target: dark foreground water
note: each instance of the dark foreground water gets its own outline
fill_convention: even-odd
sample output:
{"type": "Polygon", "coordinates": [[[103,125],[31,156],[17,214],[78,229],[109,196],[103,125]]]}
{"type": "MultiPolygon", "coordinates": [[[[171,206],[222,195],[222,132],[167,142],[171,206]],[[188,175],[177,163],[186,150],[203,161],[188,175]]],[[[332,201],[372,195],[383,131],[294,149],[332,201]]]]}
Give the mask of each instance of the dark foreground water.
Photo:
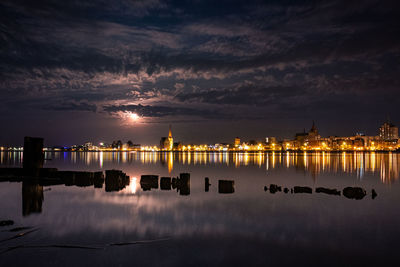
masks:
{"type": "MultiPolygon", "coordinates": [[[[104,266],[289,266],[399,266],[400,210],[400,154],[360,153],[325,154],[264,153],[131,153],[91,152],[68,153],[46,153],[46,167],[54,167],[60,170],[95,170],[118,169],[130,176],[130,185],[118,192],[105,192],[104,188],[68,186],[62,185],[44,187],[5,182],[0,183],[0,220],[14,220],[14,225],[0,226],[0,266],[104,266]],[[190,192],[184,196],[175,190],[152,189],[144,192],[140,185],[140,176],[146,174],[175,177],[184,172],[190,173],[190,192]],[[366,190],[366,196],[358,200],[345,197],[342,190],[347,187],[360,187],[366,190]],[[234,193],[218,193],[218,180],[234,180],[234,193]],[[315,192],[320,187],[339,190],[341,195],[332,195],[315,192]],[[295,186],[311,187],[312,193],[290,193],[295,186]],[[282,191],[274,193],[264,190],[264,185],[269,189],[271,183],[282,187],[282,191]],[[204,177],[209,177],[211,185],[208,192],[205,191],[204,177]],[[372,189],[376,190],[377,196],[372,198],[372,189]],[[288,187],[289,193],[283,192],[288,187]]],[[[1,167],[22,166],[22,153],[1,152],[1,167]]]]}

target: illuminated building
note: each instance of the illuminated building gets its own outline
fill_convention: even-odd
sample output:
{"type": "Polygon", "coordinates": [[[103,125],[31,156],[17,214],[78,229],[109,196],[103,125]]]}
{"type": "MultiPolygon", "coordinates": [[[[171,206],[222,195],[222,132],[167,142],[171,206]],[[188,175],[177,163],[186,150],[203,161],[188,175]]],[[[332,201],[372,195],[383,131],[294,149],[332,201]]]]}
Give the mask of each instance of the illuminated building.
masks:
{"type": "Polygon", "coordinates": [[[379,129],[379,136],[382,140],[389,141],[395,140],[399,139],[398,128],[390,122],[388,121],[386,121],[379,129]]]}
{"type": "Polygon", "coordinates": [[[265,148],[269,150],[276,150],[277,146],[276,147],[277,142],[276,137],[266,137],[265,140],[266,146],[265,148]]]}
{"type": "Polygon", "coordinates": [[[310,148],[311,147],[319,147],[320,143],[321,136],[318,133],[318,131],[315,125],[314,120],[312,126],[309,132],[305,132],[305,128],[303,132],[304,133],[297,133],[295,136],[295,148],[298,149],[302,149],[306,150],[310,148]]]}
{"type": "Polygon", "coordinates": [[[175,142],[173,145],[173,149],[176,150],[181,151],[183,148],[182,144],[179,142],[175,142]]]}
{"type": "Polygon", "coordinates": [[[240,146],[240,141],[241,141],[239,137],[236,137],[234,140],[234,146],[236,147],[240,146]]]}
{"type": "Polygon", "coordinates": [[[84,150],[92,150],[93,149],[93,145],[92,142],[86,142],[84,145],[84,150]]]}

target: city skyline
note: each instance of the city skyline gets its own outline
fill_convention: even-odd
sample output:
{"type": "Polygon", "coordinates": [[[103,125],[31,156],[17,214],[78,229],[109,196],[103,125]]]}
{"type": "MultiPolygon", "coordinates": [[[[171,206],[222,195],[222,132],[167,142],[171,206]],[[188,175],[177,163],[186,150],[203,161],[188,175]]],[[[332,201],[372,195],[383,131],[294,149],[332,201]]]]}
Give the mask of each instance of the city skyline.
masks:
{"type": "MultiPolygon", "coordinates": [[[[388,119],[379,127],[377,135],[367,135],[361,131],[349,136],[339,136],[335,135],[323,136],[319,133],[319,129],[313,120],[310,130],[303,129],[303,131],[294,134],[294,138],[284,138],[265,135],[264,140],[246,139],[241,139],[241,137],[237,136],[228,142],[196,143],[191,142],[185,143],[178,139],[173,138],[171,125],[169,125],[168,135],[160,138],[159,145],[151,144],[142,144],[129,140],[125,141],[119,140],[96,142],[88,140],[83,144],[48,146],[44,150],[84,151],[240,151],[327,151],[400,151],[399,128],[388,119]]],[[[2,146],[0,143],[0,150],[21,150],[23,146],[2,146]]]]}

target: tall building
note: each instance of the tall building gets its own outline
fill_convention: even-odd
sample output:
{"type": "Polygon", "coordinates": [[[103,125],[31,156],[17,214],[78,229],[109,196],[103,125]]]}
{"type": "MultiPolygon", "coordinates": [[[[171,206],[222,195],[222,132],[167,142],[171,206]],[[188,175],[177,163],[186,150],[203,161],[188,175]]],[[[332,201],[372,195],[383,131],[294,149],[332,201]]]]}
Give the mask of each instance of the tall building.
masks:
{"type": "Polygon", "coordinates": [[[388,121],[386,121],[379,129],[379,136],[381,139],[386,141],[395,140],[399,138],[398,127],[397,127],[390,122],[388,121]]]}
{"type": "Polygon", "coordinates": [[[312,141],[320,138],[319,134],[318,136],[318,131],[315,125],[315,122],[313,121],[312,127],[309,132],[308,135],[308,139],[312,141]]]}
{"type": "Polygon", "coordinates": [[[173,140],[171,128],[171,126],[169,126],[169,132],[168,137],[162,137],[160,141],[160,149],[163,150],[167,150],[172,151],[173,149],[173,144],[174,146],[173,140]]]}
{"type": "Polygon", "coordinates": [[[237,137],[234,139],[234,143],[235,147],[241,146],[240,145],[240,141],[241,141],[239,137],[237,137]]]}

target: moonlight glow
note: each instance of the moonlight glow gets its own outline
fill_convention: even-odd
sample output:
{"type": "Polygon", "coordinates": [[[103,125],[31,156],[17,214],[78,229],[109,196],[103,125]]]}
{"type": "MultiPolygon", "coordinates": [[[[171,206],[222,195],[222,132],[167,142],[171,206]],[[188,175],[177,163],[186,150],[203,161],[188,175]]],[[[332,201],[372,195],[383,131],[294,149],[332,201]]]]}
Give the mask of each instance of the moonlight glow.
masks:
{"type": "Polygon", "coordinates": [[[135,122],[139,119],[139,115],[136,113],[131,113],[128,115],[131,120],[135,122]]]}

